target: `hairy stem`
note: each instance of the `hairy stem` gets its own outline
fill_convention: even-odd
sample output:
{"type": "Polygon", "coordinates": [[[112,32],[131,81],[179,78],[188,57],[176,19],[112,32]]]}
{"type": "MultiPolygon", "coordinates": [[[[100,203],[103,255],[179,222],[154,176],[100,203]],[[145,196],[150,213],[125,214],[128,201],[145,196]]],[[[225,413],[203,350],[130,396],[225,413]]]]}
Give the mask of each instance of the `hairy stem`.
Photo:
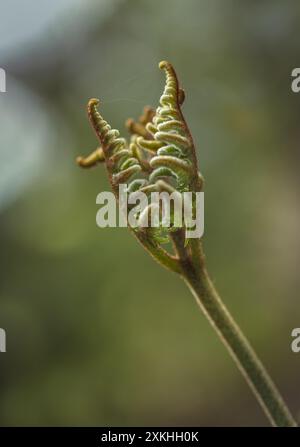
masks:
{"type": "Polygon", "coordinates": [[[160,264],[169,270],[175,273],[182,274],[181,266],[178,258],[169,254],[168,252],[148,238],[146,232],[139,232],[134,234],[142,245],[155,260],[160,264]]]}
{"type": "Polygon", "coordinates": [[[181,259],[182,271],[182,275],[200,307],[224,344],[227,348],[244,377],[253,391],[257,399],[273,426],[282,427],[296,427],[296,423],[284,402],[279,392],[261,362],[238,326],[223,303],[210,279],[208,274],[204,266],[202,250],[199,241],[194,243],[189,256],[182,257],[182,235],[176,234],[173,239],[175,247],[181,259]]]}

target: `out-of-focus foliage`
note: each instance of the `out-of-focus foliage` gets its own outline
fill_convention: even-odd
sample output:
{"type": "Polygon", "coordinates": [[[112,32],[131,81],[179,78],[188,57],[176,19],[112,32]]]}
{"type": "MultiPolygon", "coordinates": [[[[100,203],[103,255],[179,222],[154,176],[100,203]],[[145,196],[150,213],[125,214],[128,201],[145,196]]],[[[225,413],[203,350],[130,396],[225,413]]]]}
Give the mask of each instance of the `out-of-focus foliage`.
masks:
{"type": "MultiPolygon", "coordinates": [[[[63,7],[53,13],[48,2],[33,15],[38,2],[3,2],[0,23],[11,16],[9,10],[13,5],[19,14],[30,4],[32,12],[28,25],[41,21],[42,26],[34,26],[31,33],[16,41],[6,36],[8,44],[0,47],[0,65],[7,70],[8,82],[7,93],[0,95],[1,275],[0,298],[0,326],[7,330],[7,353],[0,356],[0,425],[237,425],[260,425],[266,422],[251,394],[179,278],[164,270],[153,262],[125,229],[97,229],[95,222],[97,193],[109,186],[101,166],[89,172],[79,170],[73,161],[76,155],[90,152],[97,144],[86,118],[85,106],[89,97],[101,97],[103,112],[115,128],[121,128],[127,116],[137,117],[145,104],[156,106],[164,81],[156,63],[162,59],[170,60],[176,68],[186,92],[184,111],[196,142],[201,169],[206,181],[205,247],[210,271],[226,303],[264,359],[295,414],[300,408],[298,385],[300,357],[290,351],[290,331],[299,325],[300,200],[299,195],[299,130],[300,96],[290,91],[291,69],[299,65],[300,43],[298,35],[300,8],[296,1],[170,1],[123,0],[74,2],[60,1],[63,7]]],[[[15,33],[15,27],[5,27],[5,32],[15,33]]]]}

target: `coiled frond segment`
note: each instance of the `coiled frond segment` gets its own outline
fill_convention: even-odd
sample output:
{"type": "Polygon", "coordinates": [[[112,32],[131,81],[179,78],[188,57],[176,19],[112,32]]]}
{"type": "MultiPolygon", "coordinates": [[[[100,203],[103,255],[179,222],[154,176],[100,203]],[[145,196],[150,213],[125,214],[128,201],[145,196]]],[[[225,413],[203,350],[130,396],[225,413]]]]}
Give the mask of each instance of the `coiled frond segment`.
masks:
{"type": "Polygon", "coordinates": [[[111,128],[111,126],[103,119],[98,110],[99,100],[95,99],[91,99],[88,104],[88,117],[101,143],[106,163],[107,168],[109,172],[113,188],[116,192],[117,186],[121,183],[129,183],[134,179],[136,174],[142,172],[142,167],[137,157],[133,154],[131,149],[129,148],[125,139],[119,136],[119,131],[111,128]]]}
{"type": "Polygon", "coordinates": [[[88,103],[88,116],[91,123],[102,145],[105,156],[107,159],[111,156],[116,152],[120,151],[126,147],[126,140],[119,137],[119,131],[111,128],[111,127],[102,117],[98,111],[97,107],[99,104],[99,99],[91,99],[88,103]]]}
{"type": "Polygon", "coordinates": [[[194,152],[193,143],[188,129],[181,111],[181,105],[185,99],[184,91],[180,88],[175,70],[169,62],[163,61],[158,66],[166,73],[166,83],[160,100],[160,104],[155,113],[151,122],[146,125],[146,129],[153,139],[143,137],[143,135],[137,138],[137,143],[140,148],[152,152],[152,157],[150,161],[150,166],[154,169],[150,176],[150,183],[159,179],[170,180],[173,184],[175,179],[177,188],[180,192],[189,190],[193,182],[192,179],[197,169],[194,165],[194,152]]]}
{"type": "Polygon", "coordinates": [[[165,61],[161,61],[159,64],[159,68],[165,71],[166,77],[166,83],[163,94],[160,99],[160,103],[163,107],[165,106],[169,107],[178,108],[179,85],[176,73],[173,67],[169,62],[165,61]]]}

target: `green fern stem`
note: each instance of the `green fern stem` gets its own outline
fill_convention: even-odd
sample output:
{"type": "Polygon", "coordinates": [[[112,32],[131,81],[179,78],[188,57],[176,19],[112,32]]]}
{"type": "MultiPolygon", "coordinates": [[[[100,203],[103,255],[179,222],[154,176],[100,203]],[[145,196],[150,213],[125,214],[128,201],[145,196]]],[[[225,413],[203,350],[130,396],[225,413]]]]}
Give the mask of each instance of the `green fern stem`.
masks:
{"type": "Polygon", "coordinates": [[[296,427],[297,425],[280,394],[265,368],[239,327],[223,303],[212,282],[204,265],[204,257],[199,239],[194,239],[191,248],[191,253],[188,253],[184,246],[184,240],[181,232],[173,234],[173,240],[181,265],[181,275],[191,291],[197,303],[217,333],[219,337],[228,350],[252,390],[265,413],[273,426],[280,427],[296,427]]]}

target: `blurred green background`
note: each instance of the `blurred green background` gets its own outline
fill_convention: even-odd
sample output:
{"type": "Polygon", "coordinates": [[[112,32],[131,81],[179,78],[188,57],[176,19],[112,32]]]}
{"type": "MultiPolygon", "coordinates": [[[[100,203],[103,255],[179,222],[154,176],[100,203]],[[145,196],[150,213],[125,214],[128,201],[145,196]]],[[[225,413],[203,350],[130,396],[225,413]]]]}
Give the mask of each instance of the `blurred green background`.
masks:
{"type": "Polygon", "coordinates": [[[125,118],[137,117],[145,104],[156,106],[164,84],[164,78],[157,65],[162,58],[173,62],[186,93],[184,112],[197,145],[200,167],[206,181],[205,196],[206,205],[204,242],[209,270],[225,302],[266,364],[296,417],[300,418],[300,395],[299,388],[300,354],[293,354],[290,348],[292,329],[300,326],[299,295],[300,240],[299,235],[300,203],[299,183],[300,95],[291,92],[291,70],[300,65],[300,45],[299,34],[300,4],[296,1],[148,0],[40,0],[5,0],[1,3],[0,26],[0,66],[7,71],[7,93],[0,94],[0,237],[1,245],[0,326],[7,331],[7,354],[0,354],[0,425],[153,425],[241,426],[267,425],[267,421],[230,358],[180,279],[155,264],[126,229],[100,229],[96,227],[96,194],[110,187],[102,166],[89,171],[80,170],[73,161],[77,155],[90,153],[97,143],[86,116],[86,102],[91,97],[101,97],[103,115],[114,127],[124,129],[125,118]]]}

